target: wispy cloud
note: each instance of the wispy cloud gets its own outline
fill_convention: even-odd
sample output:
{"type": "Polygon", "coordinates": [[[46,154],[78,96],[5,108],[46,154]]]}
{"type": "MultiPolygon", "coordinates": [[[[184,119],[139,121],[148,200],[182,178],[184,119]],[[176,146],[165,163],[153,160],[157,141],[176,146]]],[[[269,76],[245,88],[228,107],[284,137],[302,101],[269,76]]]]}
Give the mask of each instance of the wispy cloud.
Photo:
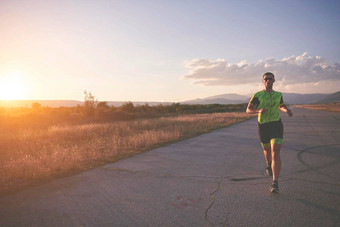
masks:
{"type": "Polygon", "coordinates": [[[184,76],[185,79],[190,79],[194,81],[194,84],[198,84],[208,86],[228,86],[248,84],[254,84],[259,82],[263,74],[268,71],[273,72],[276,76],[276,84],[283,88],[287,88],[284,90],[289,90],[293,88],[297,85],[308,84],[318,85],[325,81],[337,81],[339,84],[340,76],[340,64],[336,63],[333,65],[328,64],[325,58],[317,56],[307,56],[306,52],[299,56],[292,56],[284,58],[281,60],[276,60],[272,58],[261,60],[254,64],[248,64],[245,60],[239,63],[229,63],[224,59],[211,60],[207,59],[195,59],[187,63],[186,67],[191,69],[188,75],[184,76]]]}

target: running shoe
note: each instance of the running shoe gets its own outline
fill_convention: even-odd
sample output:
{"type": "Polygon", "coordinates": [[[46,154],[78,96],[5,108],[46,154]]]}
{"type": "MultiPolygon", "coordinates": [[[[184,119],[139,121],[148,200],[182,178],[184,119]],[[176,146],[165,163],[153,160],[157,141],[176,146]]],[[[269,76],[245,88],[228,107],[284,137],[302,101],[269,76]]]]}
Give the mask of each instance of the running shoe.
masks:
{"type": "Polygon", "coordinates": [[[272,171],[271,164],[267,165],[266,165],[265,169],[268,176],[272,176],[272,171]]]}
{"type": "Polygon", "coordinates": [[[272,185],[271,185],[270,189],[272,193],[278,193],[279,191],[278,181],[273,181],[272,185]]]}

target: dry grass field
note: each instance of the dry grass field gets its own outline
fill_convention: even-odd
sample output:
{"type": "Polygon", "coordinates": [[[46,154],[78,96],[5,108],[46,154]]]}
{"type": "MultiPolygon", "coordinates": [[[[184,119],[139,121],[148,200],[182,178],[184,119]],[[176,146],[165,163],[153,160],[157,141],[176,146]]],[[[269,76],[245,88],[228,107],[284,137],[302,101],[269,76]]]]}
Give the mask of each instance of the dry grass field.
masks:
{"type": "Polygon", "coordinates": [[[320,110],[332,112],[340,112],[340,103],[330,103],[328,104],[312,104],[298,105],[294,105],[295,107],[302,108],[318,110],[320,110]]]}
{"type": "Polygon", "coordinates": [[[216,129],[228,126],[235,123],[243,121],[252,117],[242,113],[215,113],[211,114],[200,114],[182,115],[175,117],[167,117],[143,120],[144,119],[106,123],[98,123],[78,125],[57,125],[39,129],[29,129],[15,130],[11,132],[0,132],[0,192],[6,192],[48,180],[52,178],[64,176],[88,169],[134,155],[139,153],[162,145],[198,135],[216,129]]]}

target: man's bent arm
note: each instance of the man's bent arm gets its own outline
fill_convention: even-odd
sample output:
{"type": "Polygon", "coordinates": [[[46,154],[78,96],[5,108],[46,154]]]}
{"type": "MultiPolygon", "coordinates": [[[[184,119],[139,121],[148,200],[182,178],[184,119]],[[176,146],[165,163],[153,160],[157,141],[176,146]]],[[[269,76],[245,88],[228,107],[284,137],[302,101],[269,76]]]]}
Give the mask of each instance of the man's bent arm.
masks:
{"type": "Polygon", "coordinates": [[[289,109],[288,108],[285,104],[281,105],[280,104],[279,108],[282,112],[289,113],[287,114],[291,117],[293,114],[291,110],[289,109]]]}
{"type": "Polygon", "coordinates": [[[246,112],[248,114],[255,114],[260,112],[260,110],[256,108],[257,107],[253,104],[249,103],[247,107],[246,112]]]}

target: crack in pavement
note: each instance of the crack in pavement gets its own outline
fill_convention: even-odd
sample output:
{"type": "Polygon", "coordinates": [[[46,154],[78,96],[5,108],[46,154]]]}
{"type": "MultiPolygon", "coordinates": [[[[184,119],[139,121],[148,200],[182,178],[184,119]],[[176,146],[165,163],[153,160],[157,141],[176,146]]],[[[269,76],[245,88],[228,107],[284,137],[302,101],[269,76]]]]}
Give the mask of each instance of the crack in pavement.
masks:
{"type": "Polygon", "coordinates": [[[231,226],[228,224],[228,212],[227,212],[225,207],[223,203],[222,204],[223,210],[225,215],[225,219],[224,222],[221,223],[223,227],[227,226],[231,226]]]}
{"type": "Polygon", "coordinates": [[[183,175],[157,174],[153,174],[149,172],[141,170],[132,170],[120,168],[112,167],[103,167],[103,168],[112,170],[117,171],[127,172],[133,174],[139,173],[142,174],[146,174],[155,177],[173,178],[186,179],[202,179],[200,180],[206,179],[211,180],[210,182],[217,184],[217,188],[209,194],[211,201],[210,205],[205,210],[205,218],[206,222],[215,227],[216,225],[221,226],[229,226],[228,221],[228,213],[223,203],[222,205],[224,216],[220,223],[216,223],[209,217],[209,213],[213,208],[216,203],[216,199],[215,195],[221,190],[222,186],[221,186],[225,179],[229,184],[238,184],[248,182],[253,182],[248,184],[254,185],[259,184],[263,184],[263,182],[256,182],[259,180],[266,179],[268,178],[263,176],[249,177],[245,177],[252,173],[236,174],[225,176],[205,176],[183,175]]]}
{"type": "Polygon", "coordinates": [[[309,151],[311,150],[318,149],[332,146],[336,146],[340,145],[340,144],[327,144],[329,145],[325,145],[309,147],[299,151],[297,155],[297,158],[299,162],[308,168],[308,170],[314,171],[322,175],[326,176],[335,180],[337,180],[337,179],[333,177],[333,176],[320,171],[320,169],[321,169],[330,165],[331,164],[337,163],[340,161],[337,159],[332,162],[325,165],[316,167],[309,164],[305,162],[302,158],[302,154],[311,152],[309,151]]]}
{"type": "MultiPolygon", "coordinates": [[[[209,220],[208,215],[209,211],[211,210],[214,205],[216,201],[215,195],[221,188],[221,184],[223,180],[224,179],[226,179],[223,177],[222,176],[217,184],[217,186],[216,190],[214,190],[211,194],[210,192],[210,197],[212,201],[208,208],[206,209],[205,214],[205,218],[208,223],[212,226],[215,226],[214,223],[209,220]]],[[[225,209],[224,210],[225,216],[225,220],[220,224],[223,224],[223,226],[226,226],[228,218],[225,209]]]]}

